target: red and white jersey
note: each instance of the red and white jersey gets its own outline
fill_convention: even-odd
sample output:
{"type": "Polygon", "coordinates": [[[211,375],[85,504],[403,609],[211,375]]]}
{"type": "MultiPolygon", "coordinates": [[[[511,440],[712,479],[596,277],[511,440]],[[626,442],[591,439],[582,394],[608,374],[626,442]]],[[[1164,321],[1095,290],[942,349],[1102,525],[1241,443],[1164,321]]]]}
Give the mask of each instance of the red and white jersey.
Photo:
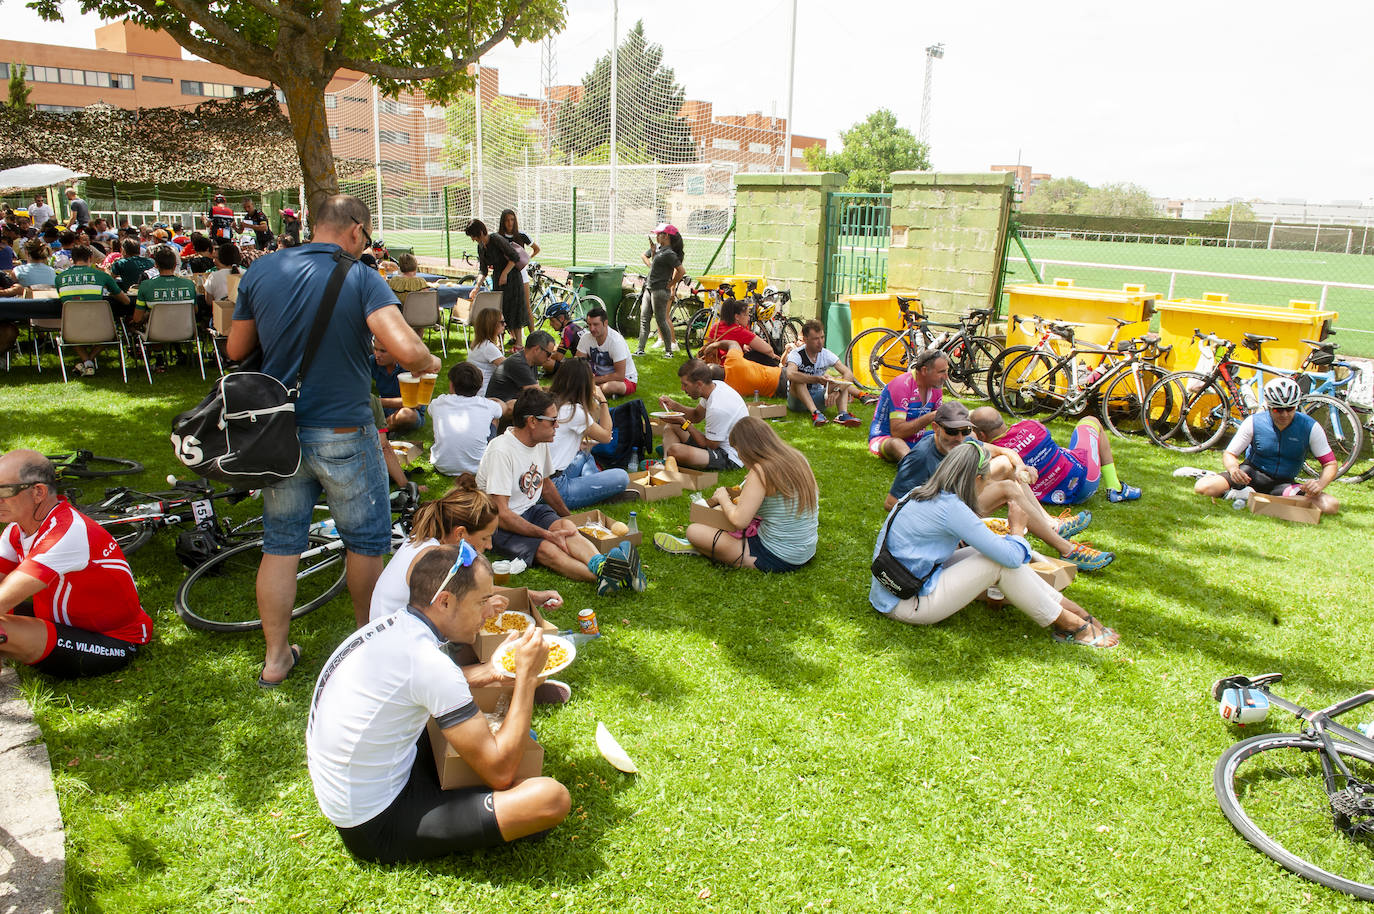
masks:
{"type": "Polygon", "coordinates": [[[107,531],[72,507],[65,498],[59,498],[59,504],[46,516],[36,532],[27,538],[18,524],[11,522],[0,537],[0,577],[16,570],[42,580],[48,586],[33,597],[35,617],[138,644],[149,642],[153,623],[141,607],[129,565],[118,545],[107,531]]]}

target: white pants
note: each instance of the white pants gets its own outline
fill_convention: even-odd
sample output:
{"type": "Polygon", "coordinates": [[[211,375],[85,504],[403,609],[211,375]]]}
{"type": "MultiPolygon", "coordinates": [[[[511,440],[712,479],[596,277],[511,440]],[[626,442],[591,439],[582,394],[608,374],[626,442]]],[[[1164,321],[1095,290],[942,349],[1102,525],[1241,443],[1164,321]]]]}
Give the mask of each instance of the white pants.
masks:
{"type": "Polygon", "coordinates": [[[1062,612],[1062,596],[1026,564],[1007,569],[971,547],[965,546],[955,551],[945,563],[934,588],[929,594],[902,600],[889,615],[895,619],[912,625],[928,625],[937,623],[953,615],[983,594],[991,586],[997,586],[1009,601],[1042,627],[1050,625],[1062,612]]]}

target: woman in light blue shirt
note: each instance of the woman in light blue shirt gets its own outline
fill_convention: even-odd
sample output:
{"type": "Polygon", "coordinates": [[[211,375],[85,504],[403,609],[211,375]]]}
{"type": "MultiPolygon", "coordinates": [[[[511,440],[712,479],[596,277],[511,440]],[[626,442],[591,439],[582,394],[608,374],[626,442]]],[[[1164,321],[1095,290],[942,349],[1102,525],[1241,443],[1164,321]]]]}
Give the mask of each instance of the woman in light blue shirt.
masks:
{"type": "Polygon", "coordinates": [[[17,266],[14,271],[15,278],[22,285],[29,287],[41,286],[55,287],[56,272],[47,262],[52,256],[51,250],[46,243],[39,240],[29,242],[22,250],[29,260],[17,266]]]}
{"type": "Polygon", "coordinates": [[[929,480],[896,505],[880,530],[873,556],[878,556],[886,534],[887,551],[918,579],[924,579],[915,597],[901,599],[873,577],[868,598],[875,609],[907,624],[926,625],[943,621],[996,585],[1007,599],[1041,626],[1052,626],[1057,640],[1094,647],[1112,647],[1119,641],[1117,634],[1041,579],[1029,565],[1033,552],[1024,538],[1026,516],[1018,506],[1010,505],[1008,521],[1013,534],[1004,536],[992,533],[977,514],[978,492],[983,485],[988,453],[975,442],[967,442],[952,449],[929,480]]]}

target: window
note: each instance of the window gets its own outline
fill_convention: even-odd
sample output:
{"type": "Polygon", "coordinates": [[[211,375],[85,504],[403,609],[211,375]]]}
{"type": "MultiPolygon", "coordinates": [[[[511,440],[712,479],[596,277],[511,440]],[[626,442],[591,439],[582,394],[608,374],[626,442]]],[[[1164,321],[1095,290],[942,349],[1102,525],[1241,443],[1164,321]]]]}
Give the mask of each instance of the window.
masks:
{"type": "MultiPolygon", "coordinates": [[[[127,74],[41,66],[27,66],[25,75],[25,79],[30,82],[44,82],[101,88],[133,89],[133,74],[127,74]]],[[[7,64],[0,64],[0,78],[9,78],[11,71],[11,65],[7,64]]],[[[50,106],[49,107],[68,108],[71,106],[50,106]]]]}
{"type": "Polygon", "coordinates": [[[714,138],[712,141],[712,147],[717,149],[732,150],[739,150],[739,141],[735,140],[720,138],[714,138]]]}
{"type": "Polygon", "coordinates": [[[165,84],[172,84],[174,80],[169,77],[160,77],[144,75],[140,80],[147,82],[165,84]]]}
{"type": "Polygon", "coordinates": [[[48,113],[65,114],[84,110],[78,106],[38,104],[33,107],[39,111],[48,113]]]}
{"type": "Polygon", "coordinates": [[[442,148],[444,144],[444,135],[440,133],[427,132],[425,135],[425,141],[424,145],[429,148],[442,148]]]}
{"type": "Polygon", "coordinates": [[[361,97],[347,96],[343,96],[344,100],[349,102],[358,103],[365,103],[368,99],[361,97]]]}
{"type": "Polygon", "coordinates": [[[409,132],[389,130],[379,130],[378,134],[380,142],[396,145],[410,145],[410,136],[409,132]]]}
{"type": "Polygon", "coordinates": [[[801,147],[793,147],[792,152],[793,158],[803,158],[804,154],[804,149],[801,147]]]}
{"type": "Polygon", "coordinates": [[[368,132],[367,128],[352,126],[344,126],[343,131],[351,133],[366,133],[368,132]]]}
{"type": "Polygon", "coordinates": [[[331,94],[325,94],[325,107],[328,109],[334,109],[338,107],[338,99],[337,95],[331,94]]]}
{"type": "Polygon", "coordinates": [[[328,134],[331,139],[337,139],[340,134],[340,127],[332,125],[328,127],[328,134]]]}
{"type": "Polygon", "coordinates": [[[771,154],[772,152],[771,144],[754,142],[749,144],[749,152],[754,153],[771,154]]]}
{"type": "Polygon", "coordinates": [[[410,115],[412,111],[410,107],[393,100],[381,99],[379,107],[381,113],[395,115],[410,115]]]}
{"type": "Polygon", "coordinates": [[[261,87],[238,86],[234,85],[182,80],[181,85],[181,94],[186,95],[220,98],[228,98],[247,94],[258,91],[261,87]]]}
{"type": "Polygon", "coordinates": [[[412,171],[411,164],[407,162],[395,160],[382,160],[379,165],[383,171],[388,171],[407,174],[412,171]]]}

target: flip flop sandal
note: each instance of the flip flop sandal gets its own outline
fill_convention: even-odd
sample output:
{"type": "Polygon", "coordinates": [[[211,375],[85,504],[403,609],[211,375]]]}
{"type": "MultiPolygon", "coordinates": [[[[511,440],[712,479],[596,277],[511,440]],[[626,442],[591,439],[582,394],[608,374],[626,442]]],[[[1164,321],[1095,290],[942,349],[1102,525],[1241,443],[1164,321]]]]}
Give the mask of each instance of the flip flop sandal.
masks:
{"type": "Polygon", "coordinates": [[[1090,616],[1088,620],[1083,625],[1071,632],[1052,631],[1052,638],[1057,642],[1100,649],[1109,649],[1117,645],[1106,643],[1108,639],[1115,632],[1090,616]],[[1100,629],[1100,633],[1088,640],[1080,640],[1077,636],[1085,630],[1090,631],[1095,623],[1100,629]]]}
{"type": "Polygon", "coordinates": [[[276,688],[282,685],[291,675],[300,659],[301,655],[299,648],[292,646],[290,650],[292,655],[292,663],[286,674],[281,680],[273,681],[266,680],[260,675],[257,680],[257,684],[260,688],[269,689],[276,688]]]}

